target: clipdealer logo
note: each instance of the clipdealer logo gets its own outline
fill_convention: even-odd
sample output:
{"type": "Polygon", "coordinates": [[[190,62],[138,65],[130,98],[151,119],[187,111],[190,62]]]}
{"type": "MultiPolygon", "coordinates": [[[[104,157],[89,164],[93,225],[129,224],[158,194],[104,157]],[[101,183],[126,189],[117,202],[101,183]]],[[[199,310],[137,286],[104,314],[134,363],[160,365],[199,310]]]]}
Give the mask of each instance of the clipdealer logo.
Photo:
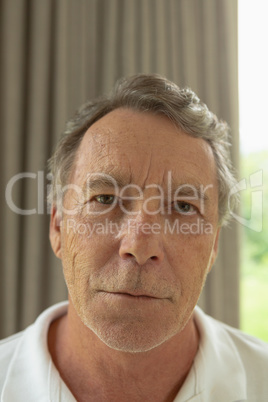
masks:
{"type": "MultiPolygon", "coordinates": [[[[52,175],[50,174],[45,175],[44,171],[38,171],[37,173],[29,172],[23,172],[15,175],[7,182],[5,193],[6,203],[13,212],[20,215],[50,214],[50,206],[46,204],[46,196],[50,191],[51,187],[52,175]],[[31,180],[35,185],[37,197],[37,204],[34,208],[24,209],[15,203],[13,197],[17,185],[23,179],[31,180]]],[[[241,179],[231,190],[229,197],[229,207],[230,213],[234,220],[253,231],[257,232],[261,232],[263,228],[263,170],[252,173],[248,178],[241,179]],[[250,191],[250,212],[248,218],[230,209],[230,200],[232,196],[243,191],[250,191]]],[[[123,194],[122,198],[119,197],[119,206],[124,213],[131,215],[131,211],[125,209],[122,199],[141,199],[143,195],[142,190],[138,186],[131,184],[119,189],[117,182],[113,177],[100,173],[88,175],[89,185],[91,180],[100,177],[106,181],[110,181],[113,185],[116,193],[120,195],[123,194]],[[138,193],[138,197],[127,197],[124,192],[130,188],[135,189],[138,193]]],[[[204,210],[204,200],[207,190],[213,185],[207,186],[201,186],[198,188],[191,184],[184,184],[176,190],[175,198],[180,195],[180,191],[187,189],[188,195],[183,197],[186,201],[199,200],[201,210],[204,210]]],[[[78,195],[76,196],[84,201],[86,196],[82,189],[78,186],[73,184],[68,184],[61,188],[57,188],[57,193],[60,203],[64,194],[71,189],[78,195]]],[[[165,199],[164,190],[159,185],[151,184],[147,188],[156,188],[159,192],[160,208],[154,212],[148,211],[144,212],[151,214],[163,213],[165,199]]],[[[168,189],[167,193],[168,199],[168,213],[170,213],[172,172],[168,172],[168,189]]],[[[115,204],[111,204],[106,210],[101,213],[95,213],[98,215],[107,213],[115,207],[115,204]]],[[[70,216],[76,212],[72,210],[66,210],[63,209],[63,212],[70,216]]],[[[94,211],[89,210],[88,215],[95,215],[94,211]]],[[[147,200],[143,203],[147,206],[147,200]]],[[[184,229],[182,226],[181,234],[184,229]]]]}

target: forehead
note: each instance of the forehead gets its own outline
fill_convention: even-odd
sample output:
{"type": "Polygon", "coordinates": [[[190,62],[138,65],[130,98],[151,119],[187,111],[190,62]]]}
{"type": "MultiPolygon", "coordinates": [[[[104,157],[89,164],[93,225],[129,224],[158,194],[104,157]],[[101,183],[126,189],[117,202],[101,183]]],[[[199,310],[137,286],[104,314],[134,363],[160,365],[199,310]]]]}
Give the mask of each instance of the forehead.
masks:
{"type": "Polygon", "coordinates": [[[129,109],[116,109],[99,120],[90,127],[85,134],[77,152],[73,178],[75,182],[80,182],[86,179],[87,173],[105,173],[116,176],[120,175],[125,177],[128,182],[142,185],[154,183],[161,184],[166,180],[168,173],[172,171],[172,179],[180,183],[187,181],[203,184],[216,184],[216,168],[213,153],[208,143],[202,139],[192,137],[177,127],[167,117],[146,112],[139,112],[129,109]]]}

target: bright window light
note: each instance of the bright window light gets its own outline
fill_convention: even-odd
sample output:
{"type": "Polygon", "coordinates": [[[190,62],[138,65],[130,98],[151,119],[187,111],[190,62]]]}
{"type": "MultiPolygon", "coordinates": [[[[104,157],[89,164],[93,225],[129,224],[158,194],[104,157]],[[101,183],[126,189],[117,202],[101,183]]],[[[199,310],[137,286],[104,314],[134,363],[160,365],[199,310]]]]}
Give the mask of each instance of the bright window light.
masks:
{"type": "Polygon", "coordinates": [[[240,114],[240,136],[241,152],[248,153],[261,150],[268,149],[268,126],[267,122],[268,114],[268,36],[268,0],[239,0],[239,9],[238,13],[239,17],[239,47],[239,92],[240,114]]]}
{"type": "Polygon", "coordinates": [[[241,178],[246,178],[248,185],[248,189],[241,192],[241,211],[249,225],[242,225],[241,258],[241,329],[268,342],[268,199],[268,64],[268,53],[267,49],[268,33],[268,0],[239,0],[238,17],[239,41],[238,45],[239,57],[239,88],[240,132],[241,178]],[[252,186],[252,177],[258,177],[260,182],[257,187],[252,186]],[[260,221],[256,224],[252,221],[257,216],[260,221]],[[261,227],[260,231],[253,229],[261,227]]]}

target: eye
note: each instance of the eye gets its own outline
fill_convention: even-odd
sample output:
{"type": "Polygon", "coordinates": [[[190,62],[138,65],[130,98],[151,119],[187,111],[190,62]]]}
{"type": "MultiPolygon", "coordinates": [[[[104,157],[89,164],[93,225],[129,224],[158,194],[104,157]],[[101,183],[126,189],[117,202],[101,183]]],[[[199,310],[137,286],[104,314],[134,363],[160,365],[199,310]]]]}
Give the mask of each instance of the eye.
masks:
{"type": "Polygon", "coordinates": [[[189,202],[181,201],[175,201],[173,204],[175,210],[180,213],[183,214],[191,215],[195,213],[196,212],[194,206],[188,203],[189,202]]]}
{"type": "Polygon", "coordinates": [[[98,203],[102,204],[109,205],[113,204],[115,201],[115,196],[113,195],[106,194],[102,194],[97,196],[96,195],[95,199],[98,203]]]}

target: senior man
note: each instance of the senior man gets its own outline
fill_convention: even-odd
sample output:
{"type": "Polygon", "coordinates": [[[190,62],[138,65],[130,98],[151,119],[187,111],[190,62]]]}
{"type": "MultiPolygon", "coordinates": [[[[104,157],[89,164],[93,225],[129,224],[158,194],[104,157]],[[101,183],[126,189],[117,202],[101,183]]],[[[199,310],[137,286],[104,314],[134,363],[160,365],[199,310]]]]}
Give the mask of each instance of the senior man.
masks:
{"type": "Polygon", "coordinates": [[[50,200],[52,205],[50,232],[51,245],[56,256],[61,259],[70,301],[52,307],[43,313],[32,326],[21,333],[3,341],[0,348],[1,360],[0,384],[1,388],[1,401],[135,401],[202,401],[206,402],[265,401],[268,397],[268,349],[266,344],[206,316],[196,305],[206,279],[216,257],[220,229],[228,217],[228,205],[234,203],[229,198],[230,190],[235,183],[228,154],[228,128],[215,117],[190,89],[182,89],[158,75],[139,75],[120,81],[110,95],[84,105],[67,125],[65,132],[50,162],[53,184],[50,200]]]}

